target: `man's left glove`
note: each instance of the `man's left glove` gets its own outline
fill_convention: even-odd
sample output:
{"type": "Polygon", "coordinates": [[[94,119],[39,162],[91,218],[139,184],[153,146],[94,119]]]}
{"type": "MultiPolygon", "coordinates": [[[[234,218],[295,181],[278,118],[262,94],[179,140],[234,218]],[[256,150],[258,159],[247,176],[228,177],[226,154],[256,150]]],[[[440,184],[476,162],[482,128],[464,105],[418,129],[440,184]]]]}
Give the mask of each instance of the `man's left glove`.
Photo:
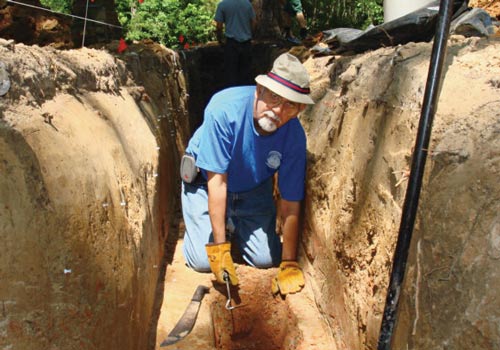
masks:
{"type": "Polygon", "coordinates": [[[205,246],[211,270],[214,274],[216,278],[217,282],[224,284],[224,270],[228,273],[230,281],[232,285],[238,285],[238,279],[236,275],[235,267],[231,255],[231,242],[218,243],[220,244],[212,243],[206,244],[205,246]]]}
{"type": "Polygon", "coordinates": [[[282,295],[291,294],[298,292],[302,289],[305,284],[304,277],[303,273],[296,261],[285,261],[281,262],[277,276],[273,279],[272,284],[272,290],[273,294],[277,294],[279,291],[282,295]]]}

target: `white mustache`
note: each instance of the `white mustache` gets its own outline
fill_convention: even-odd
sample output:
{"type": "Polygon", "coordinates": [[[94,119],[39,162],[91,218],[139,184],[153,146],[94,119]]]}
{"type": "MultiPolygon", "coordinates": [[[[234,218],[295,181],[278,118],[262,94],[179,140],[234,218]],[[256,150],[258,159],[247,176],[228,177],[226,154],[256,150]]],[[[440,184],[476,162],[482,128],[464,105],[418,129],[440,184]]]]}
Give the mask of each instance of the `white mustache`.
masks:
{"type": "Polygon", "coordinates": [[[275,118],[274,117],[269,115],[266,115],[258,119],[258,123],[261,128],[265,131],[270,133],[273,132],[277,129],[277,125],[271,120],[275,118]]]}
{"type": "Polygon", "coordinates": [[[280,121],[279,119],[273,111],[268,110],[268,111],[263,112],[263,116],[265,116],[275,120],[278,122],[280,121]]]}

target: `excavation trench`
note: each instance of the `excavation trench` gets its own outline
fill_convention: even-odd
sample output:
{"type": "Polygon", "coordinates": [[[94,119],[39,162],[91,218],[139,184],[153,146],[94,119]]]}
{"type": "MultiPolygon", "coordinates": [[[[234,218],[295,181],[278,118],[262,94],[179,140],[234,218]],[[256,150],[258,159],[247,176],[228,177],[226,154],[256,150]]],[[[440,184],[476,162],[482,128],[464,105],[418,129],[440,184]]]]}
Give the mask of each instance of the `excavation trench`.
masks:
{"type": "MultiPolygon", "coordinates": [[[[194,346],[226,350],[244,350],[257,349],[276,350],[293,349],[304,340],[295,312],[286,299],[271,293],[271,280],[277,273],[277,269],[267,269],[261,270],[245,266],[235,250],[235,254],[240,282],[238,287],[231,286],[230,290],[232,311],[227,309],[228,297],[226,286],[213,283],[207,274],[201,276],[211,288],[202,303],[206,305],[199,313],[200,322],[208,322],[210,330],[204,329],[201,336],[197,327],[192,333],[175,345],[165,347],[165,349],[189,349],[194,346]]],[[[202,122],[203,110],[212,95],[223,88],[223,67],[220,63],[223,59],[223,52],[220,47],[209,47],[201,49],[182,52],[180,56],[183,67],[189,99],[189,119],[192,133],[202,122]]],[[[189,298],[184,290],[176,290],[176,284],[168,281],[182,279],[180,274],[187,273],[187,268],[182,265],[183,258],[179,248],[182,243],[182,224],[176,235],[172,231],[166,257],[169,262],[176,260],[182,263],[166,267],[165,299],[178,298],[179,294],[189,298]]],[[[288,49],[275,43],[254,44],[253,75],[261,74],[269,70],[274,58],[288,49]]],[[[161,343],[162,338],[169,329],[173,327],[172,322],[167,322],[168,326],[162,323],[161,315],[157,343],[161,343]]],[[[161,312],[168,313],[173,311],[165,306],[161,312]]],[[[254,83],[248,80],[249,85],[254,83]]]]}
{"type": "MultiPolygon", "coordinates": [[[[130,44],[125,53],[117,54],[118,41],[102,49],[58,50],[0,40],[1,79],[7,71],[11,88],[0,100],[0,349],[131,350],[154,349],[180,317],[198,284],[206,284],[211,290],[203,301],[194,330],[170,349],[281,349],[285,350],[376,349],[395,240],[432,46],[428,43],[411,43],[397,47],[385,47],[361,55],[311,58],[304,62],[312,77],[311,91],[316,104],[307,108],[299,117],[308,137],[308,167],[299,260],[307,281],[304,290],[283,300],[270,294],[270,284],[276,270],[257,270],[239,264],[241,308],[225,311],[225,290],[212,285],[210,274],[200,274],[186,269],[179,253],[183,237],[179,221],[179,159],[193,130],[201,123],[203,107],[213,93],[221,87],[221,53],[212,47],[178,53],[151,42],[130,44]]],[[[499,130],[500,42],[495,38],[466,38],[454,36],[448,43],[445,79],[435,117],[419,209],[405,277],[395,335],[395,349],[500,349],[498,315],[500,310],[498,260],[500,256],[499,130]]],[[[256,48],[254,75],[265,71],[282,48],[268,45],[256,48]]]]}
{"type": "MultiPolygon", "coordinates": [[[[322,57],[307,60],[305,64],[311,74],[313,96],[317,104],[305,110],[300,118],[308,137],[308,167],[302,236],[299,257],[308,282],[305,290],[297,296],[288,297],[285,303],[277,303],[283,316],[272,319],[279,323],[284,319],[291,336],[277,337],[265,346],[286,349],[376,349],[395,243],[408,176],[409,167],[428,69],[431,47],[430,43],[411,43],[395,48],[389,47],[355,56],[322,57]]],[[[444,342],[456,349],[480,348],[487,349],[499,345],[498,337],[488,330],[496,327],[495,322],[486,321],[489,313],[466,295],[476,295],[476,301],[494,298],[493,289],[484,290],[474,281],[478,278],[485,283],[498,285],[497,268],[488,256],[494,256],[498,250],[490,237],[497,237],[498,185],[495,181],[499,158],[486,151],[498,128],[498,86],[494,75],[500,73],[500,65],[491,72],[491,60],[498,62],[498,40],[468,39],[457,37],[450,40],[445,65],[446,75],[436,116],[427,171],[424,176],[419,214],[410,251],[395,335],[394,349],[410,348],[419,349],[439,348],[444,342]],[[467,283],[466,291],[457,292],[456,297],[463,301],[459,304],[450,302],[450,288],[461,288],[467,283]],[[466,311],[474,313],[472,327],[468,316],[463,316],[466,311]],[[468,86],[466,94],[457,90],[455,86],[468,86]],[[460,321],[452,326],[449,322],[451,315],[460,321]],[[471,114],[479,126],[470,124],[471,114]],[[478,245],[473,248],[467,244],[472,240],[478,245]],[[471,76],[479,77],[472,85],[471,76]],[[495,160],[486,161],[487,153],[495,160]],[[479,264],[471,268],[472,260],[479,264]],[[490,253],[481,255],[481,249],[490,253]]],[[[256,271],[268,279],[258,282],[263,289],[256,305],[257,314],[244,312],[245,308],[229,313],[222,309],[225,300],[223,291],[217,290],[206,301],[216,322],[209,325],[215,335],[209,343],[228,349],[267,349],[254,346],[259,333],[272,328],[259,305],[271,307],[276,300],[267,298],[272,271],[256,271]]],[[[192,109],[191,124],[194,128],[210,93],[191,93],[202,101],[192,109]]],[[[195,84],[199,89],[213,88],[213,78],[208,74],[204,83],[195,84]]],[[[197,343],[201,336],[194,331],[185,339],[197,343]]],[[[189,82],[196,76],[196,70],[186,69],[189,82]]],[[[255,74],[266,70],[264,65],[254,70],[255,74]]],[[[248,277],[242,266],[242,282],[248,277]]],[[[203,74],[218,70],[202,69],[203,74]]]]}

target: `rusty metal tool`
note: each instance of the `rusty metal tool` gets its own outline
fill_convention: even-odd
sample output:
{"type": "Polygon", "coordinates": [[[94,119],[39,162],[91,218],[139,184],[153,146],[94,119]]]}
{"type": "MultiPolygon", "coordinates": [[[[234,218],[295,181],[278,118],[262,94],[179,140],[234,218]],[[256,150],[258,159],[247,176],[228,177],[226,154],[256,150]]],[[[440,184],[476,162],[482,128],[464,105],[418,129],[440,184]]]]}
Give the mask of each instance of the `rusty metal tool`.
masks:
{"type": "Polygon", "coordinates": [[[247,304],[244,304],[232,305],[232,299],[231,295],[230,282],[229,275],[227,271],[224,271],[223,274],[223,278],[225,282],[226,286],[227,294],[227,300],[225,306],[226,309],[230,311],[234,309],[242,307],[246,305],[247,304]]]}
{"type": "Polygon", "coordinates": [[[227,271],[224,271],[223,274],[223,278],[225,282],[227,291],[227,301],[225,305],[225,308],[228,310],[232,310],[237,307],[231,305],[231,299],[230,284],[229,275],[227,271]]]}
{"type": "Polygon", "coordinates": [[[180,319],[164,341],[161,343],[160,347],[162,347],[176,343],[190,333],[195,323],[202,300],[205,294],[210,290],[207,286],[199,285],[196,290],[191,300],[184,313],[180,319]]]}

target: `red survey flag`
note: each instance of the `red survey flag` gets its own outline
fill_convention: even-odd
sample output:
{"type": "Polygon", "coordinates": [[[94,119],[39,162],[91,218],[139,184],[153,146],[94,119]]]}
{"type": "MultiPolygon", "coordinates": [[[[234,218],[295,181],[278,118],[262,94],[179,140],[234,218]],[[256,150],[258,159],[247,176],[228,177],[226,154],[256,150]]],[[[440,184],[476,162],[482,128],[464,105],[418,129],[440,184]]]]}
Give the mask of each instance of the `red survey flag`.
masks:
{"type": "Polygon", "coordinates": [[[118,53],[121,53],[127,49],[127,45],[124,39],[122,38],[121,37],[119,42],[118,49],[118,53]]]}

